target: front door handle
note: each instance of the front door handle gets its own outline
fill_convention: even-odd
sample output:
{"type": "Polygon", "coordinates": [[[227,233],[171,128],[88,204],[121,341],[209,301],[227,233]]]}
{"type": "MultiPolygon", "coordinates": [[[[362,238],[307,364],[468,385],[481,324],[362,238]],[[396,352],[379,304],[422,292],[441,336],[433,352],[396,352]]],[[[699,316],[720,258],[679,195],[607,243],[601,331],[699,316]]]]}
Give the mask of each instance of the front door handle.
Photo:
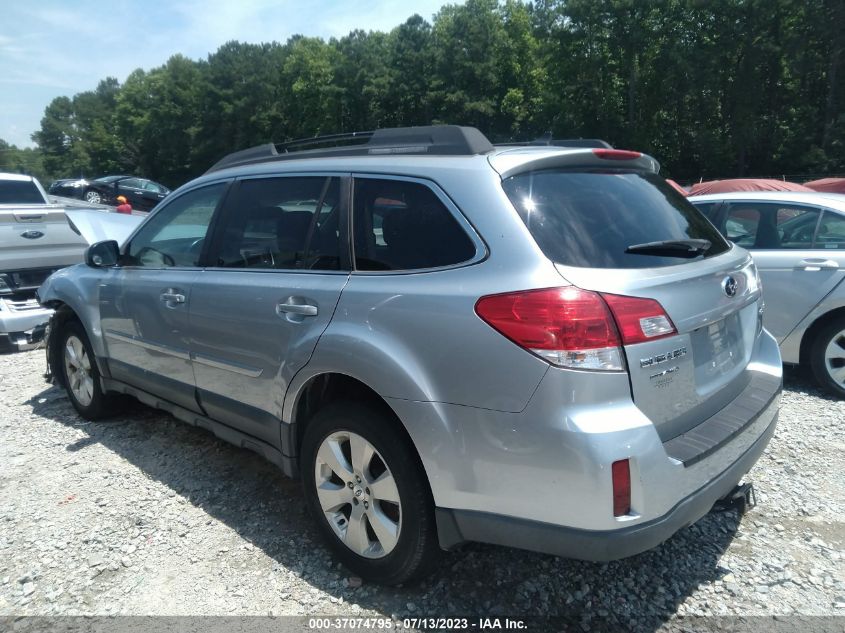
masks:
{"type": "Polygon", "coordinates": [[[834,260],[819,258],[808,258],[800,261],[799,263],[799,267],[806,271],[813,272],[824,270],[834,270],[839,268],[839,264],[834,260]]]}
{"type": "Polygon", "coordinates": [[[169,289],[161,293],[160,298],[161,301],[167,303],[168,305],[175,304],[181,304],[185,303],[185,295],[180,293],[176,290],[173,289],[169,289]]]}
{"type": "Polygon", "coordinates": [[[304,316],[315,316],[318,314],[318,310],[317,306],[309,304],[279,303],[277,306],[277,313],[284,314],[292,314],[304,316]]]}

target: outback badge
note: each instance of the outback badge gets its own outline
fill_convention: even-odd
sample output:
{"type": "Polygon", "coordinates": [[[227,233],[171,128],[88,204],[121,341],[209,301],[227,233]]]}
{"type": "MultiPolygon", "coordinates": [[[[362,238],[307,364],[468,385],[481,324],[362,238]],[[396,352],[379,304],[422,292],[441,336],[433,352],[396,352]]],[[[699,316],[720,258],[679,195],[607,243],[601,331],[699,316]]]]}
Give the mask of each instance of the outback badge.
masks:
{"type": "Polygon", "coordinates": [[[659,354],[651,357],[640,359],[640,367],[643,368],[648,367],[672,360],[679,358],[687,354],[687,347],[682,347],[663,354],[659,354]]]}

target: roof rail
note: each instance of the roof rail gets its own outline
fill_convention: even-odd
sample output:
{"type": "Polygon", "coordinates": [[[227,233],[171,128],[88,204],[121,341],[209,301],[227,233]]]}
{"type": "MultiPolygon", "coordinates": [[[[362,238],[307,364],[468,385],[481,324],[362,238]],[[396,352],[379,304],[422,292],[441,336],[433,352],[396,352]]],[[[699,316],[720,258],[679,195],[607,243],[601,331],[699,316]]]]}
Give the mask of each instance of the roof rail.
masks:
{"type": "Polygon", "coordinates": [[[613,149],[612,145],[605,141],[600,139],[587,139],[583,138],[573,139],[553,139],[551,132],[547,132],[546,134],[532,141],[520,142],[497,143],[495,147],[513,147],[536,146],[549,146],[579,148],[598,148],[613,149]]]}
{"type": "Polygon", "coordinates": [[[211,167],[206,173],[212,172],[231,167],[264,162],[311,158],[397,154],[408,155],[476,155],[491,152],[495,148],[480,131],[472,127],[439,125],[398,128],[388,128],[370,131],[328,135],[294,140],[277,145],[270,143],[229,154],[211,167]],[[307,147],[315,145],[333,145],[325,148],[290,151],[296,147],[307,147]],[[337,144],[346,142],[342,147],[337,144]],[[367,143],[361,143],[365,138],[367,143]]]}

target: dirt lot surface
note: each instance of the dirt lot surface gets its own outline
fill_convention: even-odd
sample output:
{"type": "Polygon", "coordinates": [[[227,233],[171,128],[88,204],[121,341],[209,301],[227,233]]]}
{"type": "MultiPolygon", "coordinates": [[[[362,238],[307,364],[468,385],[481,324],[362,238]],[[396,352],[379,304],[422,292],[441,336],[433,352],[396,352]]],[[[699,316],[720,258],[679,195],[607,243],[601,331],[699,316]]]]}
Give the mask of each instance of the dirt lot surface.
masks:
{"type": "Polygon", "coordinates": [[[561,614],[573,617],[588,630],[591,622],[612,621],[624,628],[651,629],[680,615],[779,614],[845,615],[845,402],[828,399],[797,371],[788,371],[779,427],[772,443],[749,477],[757,488],[758,507],[740,518],[734,511],[712,513],[655,550],[624,561],[598,565],[478,544],[445,555],[436,573],[421,584],[393,589],[359,582],[322,547],[306,514],[299,486],[254,455],[222,443],[210,435],[136,403],[111,421],[89,423],[78,418],[61,390],[44,383],[42,350],[0,356],[0,615],[141,614],[174,615],[329,614],[421,617],[561,614]]]}

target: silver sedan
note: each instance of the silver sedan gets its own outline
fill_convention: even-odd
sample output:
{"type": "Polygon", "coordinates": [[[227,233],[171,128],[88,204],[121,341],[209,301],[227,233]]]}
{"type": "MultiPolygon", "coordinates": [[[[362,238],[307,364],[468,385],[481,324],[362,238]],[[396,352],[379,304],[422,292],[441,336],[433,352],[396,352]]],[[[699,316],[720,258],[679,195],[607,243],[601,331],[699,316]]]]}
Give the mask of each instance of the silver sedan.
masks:
{"type": "Polygon", "coordinates": [[[808,365],[820,384],[833,394],[845,398],[845,260],[845,195],[817,193],[781,192],[739,192],[689,197],[690,201],[703,212],[729,240],[751,251],[762,279],[765,306],[764,325],[778,339],[784,363],[808,365]]]}

